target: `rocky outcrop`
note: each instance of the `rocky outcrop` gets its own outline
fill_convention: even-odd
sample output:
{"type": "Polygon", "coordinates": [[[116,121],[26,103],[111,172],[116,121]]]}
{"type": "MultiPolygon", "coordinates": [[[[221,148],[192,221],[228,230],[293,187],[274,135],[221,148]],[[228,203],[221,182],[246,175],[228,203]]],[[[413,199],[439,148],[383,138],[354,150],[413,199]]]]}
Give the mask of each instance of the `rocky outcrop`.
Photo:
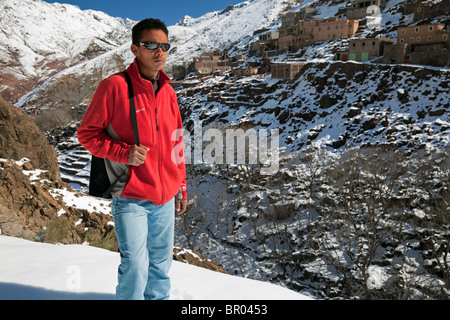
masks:
{"type": "Polygon", "coordinates": [[[114,229],[110,224],[112,217],[96,212],[91,212],[67,206],[62,198],[54,197],[51,192],[55,189],[64,189],[72,191],[71,187],[62,181],[55,149],[48,143],[45,135],[33,121],[20,109],[0,99],[0,234],[37,241],[43,241],[53,243],[76,244],[85,242],[113,250],[117,250],[117,245],[114,238],[114,229]]]}
{"type": "Polygon", "coordinates": [[[33,167],[48,171],[49,178],[53,181],[59,181],[60,177],[56,152],[54,148],[48,144],[46,137],[38,127],[23,111],[7,102],[0,97],[0,158],[7,159],[21,160],[23,158],[28,158],[33,167]]]}
{"type": "Polygon", "coordinates": [[[201,267],[210,270],[218,272],[227,274],[228,273],[224,268],[213,261],[205,257],[198,252],[181,248],[175,247],[174,249],[174,253],[173,257],[175,261],[183,262],[201,267]]]}
{"type": "Polygon", "coordinates": [[[69,206],[61,198],[52,196],[52,190],[60,188],[71,189],[68,185],[60,181],[56,182],[51,181],[48,171],[41,170],[33,168],[31,162],[25,161],[1,160],[0,165],[0,234],[35,241],[39,241],[51,243],[76,244],[87,242],[93,245],[117,251],[115,240],[111,241],[114,235],[114,228],[107,223],[112,221],[112,217],[96,212],[89,212],[69,206]]]}

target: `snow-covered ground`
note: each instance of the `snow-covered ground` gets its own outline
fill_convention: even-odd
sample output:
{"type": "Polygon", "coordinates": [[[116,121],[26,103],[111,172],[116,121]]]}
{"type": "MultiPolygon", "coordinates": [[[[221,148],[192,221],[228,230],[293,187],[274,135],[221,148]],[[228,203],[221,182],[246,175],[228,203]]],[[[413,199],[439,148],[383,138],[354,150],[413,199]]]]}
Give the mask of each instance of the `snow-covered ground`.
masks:
{"type": "MultiPolygon", "coordinates": [[[[38,243],[12,237],[0,236],[0,300],[12,299],[17,300],[85,300],[98,299],[107,300],[114,299],[117,276],[117,268],[120,262],[120,258],[118,253],[83,245],[57,245],[38,243]]],[[[267,283],[224,274],[179,262],[174,261],[170,274],[172,281],[171,300],[309,300],[310,298],[279,286],[267,283]]]]}

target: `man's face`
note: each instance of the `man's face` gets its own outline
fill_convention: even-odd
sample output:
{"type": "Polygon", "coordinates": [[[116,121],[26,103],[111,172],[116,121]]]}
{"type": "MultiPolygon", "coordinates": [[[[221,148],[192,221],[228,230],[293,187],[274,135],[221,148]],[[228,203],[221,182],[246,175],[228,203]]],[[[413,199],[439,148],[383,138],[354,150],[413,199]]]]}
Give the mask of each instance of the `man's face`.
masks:
{"type": "MultiPolygon", "coordinates": [[[[143,46],[132,44],[131,49],[133,53],[136,57],[138,61],[140,72],[144,74],[145,76],[155,78],[160,70],[164,68],[169,51],[163,51],[161,46],[154,50],[150,50],[143,46]]],[[[140,42],[148,42],[148,41],[160,43],[168,43],[168,38],[164,31],[155,29],[148,29],[143,31],[141,37],[140,42]]]]}

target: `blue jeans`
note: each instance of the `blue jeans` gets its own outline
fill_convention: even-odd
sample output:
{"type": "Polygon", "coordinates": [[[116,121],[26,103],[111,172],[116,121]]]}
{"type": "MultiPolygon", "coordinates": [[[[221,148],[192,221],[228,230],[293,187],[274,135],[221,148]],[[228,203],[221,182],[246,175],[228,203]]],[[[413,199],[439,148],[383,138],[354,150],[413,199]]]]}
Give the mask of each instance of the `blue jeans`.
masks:
{"type": "Polygon", "coordinates": [[[149,201],[145,201],[129,198],[119,197],[113,199],[111,204],[113,217],[115,222],[115,230],[119,246],[121,261],[118,271],[118,284],[116,288],[116,300],[168,300],[171,285],[168,273],[172,264],[173,254],[174,223],[175,207],[173,199],[163,206],[158,206],[149,201]]]}

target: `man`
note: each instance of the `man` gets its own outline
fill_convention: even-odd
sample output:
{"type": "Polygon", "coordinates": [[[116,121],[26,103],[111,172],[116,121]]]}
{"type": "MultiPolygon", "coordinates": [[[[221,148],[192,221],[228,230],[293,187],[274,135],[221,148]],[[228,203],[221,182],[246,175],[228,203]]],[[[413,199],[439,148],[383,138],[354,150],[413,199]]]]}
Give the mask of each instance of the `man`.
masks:
{"type": "Polygon", "coordinates": [[[167,26],[158,19],[144,19],[133,28],[131,50],[136,58],[126,71],[131,78],[136,104],[136,112],[139,134],[139,145],[135,144],[129,104],[128,87],[124,74],[118,73],[104,80],[100,83],[78,130],[78,138],[81,144],[96,157],[104,158],[109,180],[114,181],[129,166],[126,174],[113,189],[111,206],[120,253],[121,261],[118,272],[118,284],[116,290],[116,299],[139,300],[143,299],[164,300],[169,299],[170,281],[168,274],[172,260],[175,210],[181,215],[186,209],[187,200],[186,187],[186,175],[183,150],[179,146],[182,142],[182,122],[175,92],[169,84],[170,80],[163,70],[169,50],[167,26]]]}

